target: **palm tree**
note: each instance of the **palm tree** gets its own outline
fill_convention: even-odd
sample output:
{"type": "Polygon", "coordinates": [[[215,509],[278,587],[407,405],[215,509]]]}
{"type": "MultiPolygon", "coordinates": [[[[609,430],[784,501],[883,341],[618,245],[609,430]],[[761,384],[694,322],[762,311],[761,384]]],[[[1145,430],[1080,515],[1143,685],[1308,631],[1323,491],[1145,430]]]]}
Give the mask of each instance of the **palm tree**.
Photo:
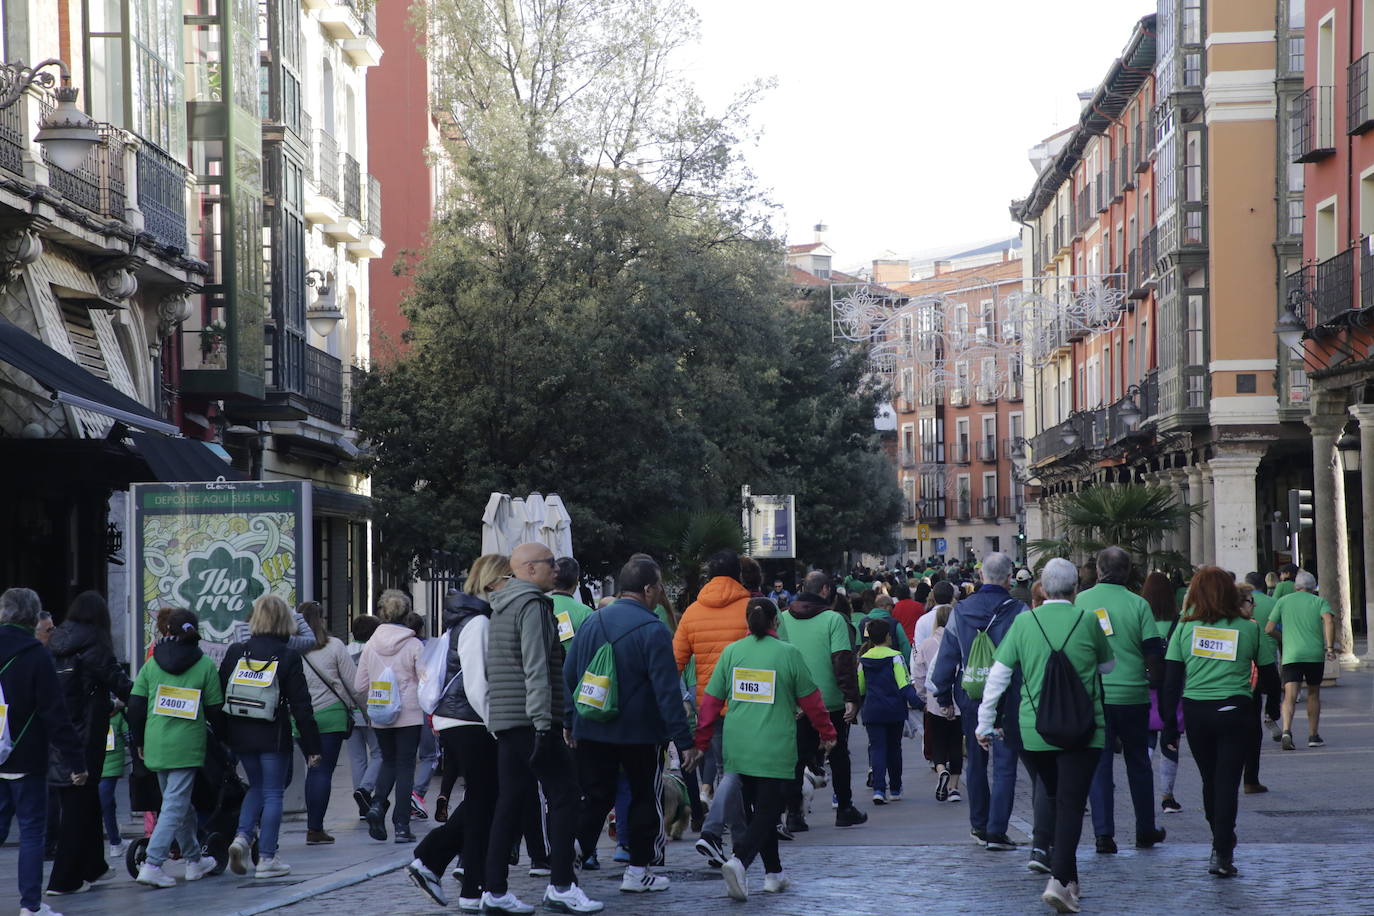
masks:
{"type": "Polygon", "coordinates": [[[745,548],[740,516],[728,510],[700,509],[670,512],[653,520],[642,532],[643,542],[663,558],[665,579],[679,581],[683,586],[683,593],[677,603],[683,609],[694,599],[704,583],[704,569],[707,559],[716,552],[727,549],[742,553],[745,548]]]}
{"type": "Polygon", "coordinates": [[[1191,569],[1188,559],[1178,552],[1162,550],[1165,535],[1189,524],[1193,515],[1202,512],[1202,505],[1187,505],[1180,502],[1177,491],[1165,486],[1133,483],[1093,487],[1059,497],[1051,502],[1048,511],[1058,519],[1061,537],[1034,540],[1027,546],[1038,556],[1037,567],[1053,556],[1083,560],[1107,546],[1120,546],[1131,554],[1137,577],[1141,578],[1152,569],[1187,571],[1191,569]]]}

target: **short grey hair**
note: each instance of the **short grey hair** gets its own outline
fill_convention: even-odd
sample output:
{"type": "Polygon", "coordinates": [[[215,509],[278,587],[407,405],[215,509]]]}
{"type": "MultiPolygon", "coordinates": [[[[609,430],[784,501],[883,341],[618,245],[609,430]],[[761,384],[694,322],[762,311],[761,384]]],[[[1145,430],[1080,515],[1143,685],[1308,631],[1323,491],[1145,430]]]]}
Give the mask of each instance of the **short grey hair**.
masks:
{"type": "Polygon", "coordinates": [[[1002,585],[1008,584],[1014,567],[1012,559],[1002,552],[992,552],[983,557],[981,573],[983,581],[987,584],[1002,585]]]}
{"type": "Polygon", "coordinates": [[[1313,574],[1305,570],[1300,570],[1294,578],[1294,589],[1297,590],[1316,593],[1317,588],[1317,582],[1313,574]]]}
{"type": "Polygon", "coordinates": [[[1078,585],[1078,571],[1074,564],[1064,558],[1052,558],[1042,570],[1040,583],[1048,599],[1073,599],[1078,585]]]}
{"type": "Polygon", "coordinates": [[[8,623],[33,628],[38,622],[42,611],[41,600],[35,591],[27,588],[17,587],[6,590],[0,597],[0,623],[8,623]]]}

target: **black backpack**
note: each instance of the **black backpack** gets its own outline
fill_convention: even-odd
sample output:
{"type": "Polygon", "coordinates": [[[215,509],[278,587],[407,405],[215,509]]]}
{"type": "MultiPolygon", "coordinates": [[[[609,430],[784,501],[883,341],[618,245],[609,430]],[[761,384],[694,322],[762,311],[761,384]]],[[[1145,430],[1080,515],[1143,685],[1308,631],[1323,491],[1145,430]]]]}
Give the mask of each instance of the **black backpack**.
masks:
{"type": "Polygon", "coordinates": [[[1035,698],[1031,698],[1036,730],[1048,744],[1066,750],[1077,750],[1087,747],[1096,730],[1094,701],[1064,650],[1078,625],[1087,614],[1081,611],[1079,616],[1059,649],[1054,648],[1036,615],[1031,614],[1051,650],[1044,667],[1038,706],[1035,698]]]}

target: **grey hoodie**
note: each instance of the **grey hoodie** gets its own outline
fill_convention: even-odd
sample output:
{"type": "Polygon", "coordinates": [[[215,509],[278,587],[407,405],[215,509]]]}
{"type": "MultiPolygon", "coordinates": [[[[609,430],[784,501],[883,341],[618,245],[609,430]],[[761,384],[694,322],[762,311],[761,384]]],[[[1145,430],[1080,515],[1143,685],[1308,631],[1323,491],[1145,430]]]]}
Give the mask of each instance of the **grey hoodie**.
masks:
{"type": "Polygon", "coordinates": [[[489,703],[488,728],[492,733],[519,727],[534,727],[538,732],[561,727],[564,704],[562,677],[564,650],[558,638],[552,600],[535,585],[520,579],[513,579],[490,596],[492,609],[487,652],[487,670],[489,703]]]}

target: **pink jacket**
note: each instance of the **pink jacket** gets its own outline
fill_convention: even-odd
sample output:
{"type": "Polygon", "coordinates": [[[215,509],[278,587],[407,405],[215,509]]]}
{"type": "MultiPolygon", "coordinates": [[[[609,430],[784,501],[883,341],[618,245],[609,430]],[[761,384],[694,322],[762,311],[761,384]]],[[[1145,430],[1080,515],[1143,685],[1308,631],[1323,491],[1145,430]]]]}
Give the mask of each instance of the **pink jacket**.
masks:
{"type": "Polygon", "coordinates": [[[371,680],[388,666],[392,668],[401,691],[401,712],[396,721],[388,726],[377,724],[378,728],[411,726],[424,724],[424,717],[417,698],[418,678],[417,668],[422,648],[422,642],[409,627],[389,623],[380,625],[366,644],[358,660],[354,688],[366,696],[371,680]]]}

